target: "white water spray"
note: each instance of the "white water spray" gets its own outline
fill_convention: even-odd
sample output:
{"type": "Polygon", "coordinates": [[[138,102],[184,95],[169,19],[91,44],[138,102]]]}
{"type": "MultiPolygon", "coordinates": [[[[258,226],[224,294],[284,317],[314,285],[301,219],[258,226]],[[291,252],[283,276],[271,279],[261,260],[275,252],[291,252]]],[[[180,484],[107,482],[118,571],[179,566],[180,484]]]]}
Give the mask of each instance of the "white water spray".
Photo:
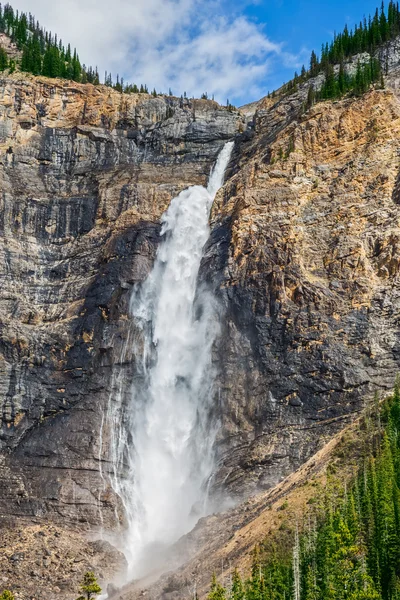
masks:
{"type": "Polygon", "coordinates": [[[197,289],[197,279],[204,245],[209,235],[208,217],[215,194],[223,182],[224,173],[234,144],[229,141],[224,147],[211,174],[208,187],[195,186],[183,191],[173,200],[162,218],[161,241],[153,268],[145,282],[134,289],[131,301],[131,314],[138,329],[135,340],[136,373],[130,405],[123,424],[116,422],[122,414],[114,415],[114,430],[111,441],[115,469],[114,486],[123,501],[128,523],[124,544],[132,577],[140,576],[152,568],[164,549],[193,527],[196,522],[206,511],[206,484],[212,472],[214,432],[210,418],[213,382],[211,358],[212,345],[218,332],[218,316],[211,293],[197,289]],[[117,477],[121,464],[125,465],[125,478],[117,477]]]}

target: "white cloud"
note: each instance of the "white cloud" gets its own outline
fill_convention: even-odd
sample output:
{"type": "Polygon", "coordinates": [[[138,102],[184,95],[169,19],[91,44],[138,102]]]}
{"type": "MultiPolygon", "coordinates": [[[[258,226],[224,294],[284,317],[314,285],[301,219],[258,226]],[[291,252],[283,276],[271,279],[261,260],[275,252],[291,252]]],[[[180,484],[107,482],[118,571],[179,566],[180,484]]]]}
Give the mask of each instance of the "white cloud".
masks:
{"type": "Polygon", "coordinates": [[[56,3],[52,0],[19,0],[14,7],[35,13],[41,24],[78,49],[81,60],[88,65],[98,65],[101,77],[106,70],[123,75],[125,79],[139,84],[143,83],[165,92],[171,87],[175,95],[186,91],[189,96],[198,96],[203,92],[214,94],[217,100],[224,102],[228,96],[231,101],[238,103],[254,99],[265,93],[264,81],[273,59],[279,57],[285,63],[293,59],[287,56],[280,45],[271,42],[261,27],[242,16],[227,16],[217,0],[66,0],[56,3]]]}
{"type": "Polygon", "coordinates": [[[214,93],[217,99],[224,101],[228,98],[247,96],[250,89],[257,93],[268,70],[268,55],[280,52],[280,47],[270,42],[255,25],[241,17],[231,22],[222,17],[216,19],[204,21],[194,37],[180,35],[178,44],[173,40],[163,44],[162,48],[154,48],[149,45],[135,63],[132,74],[139,73],[141,78],[147,81],[157,81],[162,90],[171,86],[177,94],[185,90],[188,94],[198,96],[203,92],[214,93]]]}

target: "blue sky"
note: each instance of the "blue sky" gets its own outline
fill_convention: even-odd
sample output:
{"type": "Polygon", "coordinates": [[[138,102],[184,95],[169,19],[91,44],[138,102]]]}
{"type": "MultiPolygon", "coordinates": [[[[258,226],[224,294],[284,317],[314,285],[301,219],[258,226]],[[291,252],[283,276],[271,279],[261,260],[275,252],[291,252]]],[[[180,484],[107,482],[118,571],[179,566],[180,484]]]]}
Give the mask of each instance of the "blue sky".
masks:
{"type": "Polygon", "coordinates": [[[308,61],[312,49],[319,51],[322,43],[331,40],[334,31],[341,31],[346,21],[351,27],[366,15],[375,11],[376,3],[368,0],[348,2],[341,0],[327,4],[310,0],[172,0],[67,0],[58,3],[52,0],[12,0],[15,8],[33,13],[47,29],[57,33],[63,40],[77,47],[82,62],[98,66],[101,77],[106,70],[137,84],[144,83],[166,93],[170,87],[175,95],[185,92],[198,98],[205,91],[224,104],[227,98],[237,106],[258,99],[292,77],[295,70],[308,61]]]}
{"type": "MultiPolygon", "coordinates": [[[[372,15],[380,4],[380,0],[372,1],[359,0],[353,1],[336,0],[335,2],[317,2],[313,0],[269,0],[268,2],[262,1],[248,4],[243,12],[250,19],[264,25],[265,33],[275,42],[283,42],[284,48],[292,55],[298,57],[300,62],[304,55],[308,61],[312,49],[319,52],[321,44],[332,39],[335,31],[341,31],[346,23],[351,28],[365,16],[372,15]]],[[[292,77],[293,70],[277,58],[277,63],[266,78],[266,84],[271,90],[279,86],[292,77]]]]}
{"type": "MultiPolygon", "coordinates": [[[[364,15],[373,14],[380,1],[349,1],[340,0],[324,3],[311,0],[270,0],[266,2],[259,2],[249,3],[243,13],[250,19],[264,25],[264,30],[271,40],[278,43],[282,43],[285,50],[302,62],[303,57],[308,61],[311,50],[319,51],[322,43],[331,40],[335,31],[341,32],[346,22],[350,28],[362,19],[364,15]]],[[[271,89],[278,87],[292,77],[293,69],[280,61],[278,56],[273,68],[266,77],[265,85],[271,89]]]]}

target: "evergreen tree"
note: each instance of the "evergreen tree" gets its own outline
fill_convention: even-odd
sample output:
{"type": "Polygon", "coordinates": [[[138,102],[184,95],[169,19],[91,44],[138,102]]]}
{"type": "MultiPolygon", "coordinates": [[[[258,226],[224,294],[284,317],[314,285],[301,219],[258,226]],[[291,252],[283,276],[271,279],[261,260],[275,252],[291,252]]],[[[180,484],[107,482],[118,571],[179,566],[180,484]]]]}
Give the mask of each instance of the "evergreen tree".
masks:
{"type": "Polygon", "coordinates": [[[308,565],[305,579],[303,587],[304,587],[304,600],[319,600],[320,596],[319,590],[317,585],[316,574],[314,569],[312,565],[308,565]]]}
{"type": "Polygon", "coordinates": [[[79,60],[79,56],[77,54],[76,49],[74,49],[74,54],[71,63],[71,69],[72,79],[78,83],[81,79],[82,72],[81,65],[79,60]]]}
{"type": "Polygon", "coordinates": [[[338,91],[340,95],[342,95],[346,92],[347,86],[344,64],[343,60],[342,59],[339,66],[338,83],[338,91]]]}
{"type": "Polygon", "coordinates": [[[26,14],[22,13],[20,18],[15,20],[14,33],[14,38],[16,42],[19,47],[23,46],[26,43],[28,34],[28,24],[26,14]]]}
{"type": "Polygon", "coordinates": [[[3,47],[0,46],[0,71],[3,71],[8,67],[9,63],[7,54],[3,47]]]}
{"type": "Polygon", "coordinates": [[[235,569],[232,578],[231,600],[245,600],[245,592],[243,584],[237,569],[235,569]]]}
{"type": "Polygon", "coordinates": [[[80,585],[80,590],[84,593],[76,600],[92,600],[93,598],[101,593],[101,589],[93,572],[89,571],[90,572],[86,572],[80,585]]]}
{"type": "Polygon", "coordinates": [[[61,69],[60,58],[58,47],[49,44],[44,55],[43,60],[42,74],[49,77],[56,77],[60,76],[61,69]]]}
{"type": "Polygon", "coordinates": [[[207,595],[208,600],[225,600],[226,596],[226,592],[224,588],[217,580],[215,573],[214,573],[212,577],[211,586],[210,593],[209,591],[208,597],[207,595]]]}
{"type": "Polygon", "coordinates": [[[308,90],[306,106],[307,109],[311,107],[314,104],[315,100],[315,93],[313,85],[310,84],[308,90]]]}

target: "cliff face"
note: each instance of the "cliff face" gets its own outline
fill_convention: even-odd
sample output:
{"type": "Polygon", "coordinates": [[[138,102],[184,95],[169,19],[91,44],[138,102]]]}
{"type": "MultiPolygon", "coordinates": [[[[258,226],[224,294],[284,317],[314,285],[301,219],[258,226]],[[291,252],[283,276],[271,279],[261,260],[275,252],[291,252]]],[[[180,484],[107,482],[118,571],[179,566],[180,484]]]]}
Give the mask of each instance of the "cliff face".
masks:
{"type": "Polygon", "coordinates": [[[100,437],[101,418],[110,393],[112,366],[122,358],[122,345],[129,331],[127,314],[130,291],[134,282],[144,278],[151,267],[158,239],[160,217],[172,197],[188,185],[205,183],[212,165],[223,144],[243,127],[242,118],[208,101],[192,101],[136,95],[126,97],[110,89],[16,76],[0,81],[1,276],[0,309],[0,371],[2,474],[0,481],[0,514],[44,516],[67,522],[115,522],[114,501],[100,474],[108,468],[100,437]]]}
{"type": "Polygon", "coordinates": [[[393,90],[371,91],[363,97],[318,104],[303,115],[300,110],[305,90],[274,105],[266,101],[260,105],[248,130],[240,113],[231,113],[212,102],[121,95],[110,89],[16,76],[0,81],[1,274],[0,307],[1,470],[0,477],[0,515],[72,523],[115,526],[119,505],[107,482],[107,431],[100,435],[105,408],[119,377],[132,377],[133,359],[126,341],[131,332],[127,304],[133,283],[144,279],[151,267],[158,242],[159,219],[172,197],[190,184],[204,184],[214,161],[225,140],[237,139],[224,188],[218,194],[213,208],[212,229],[201,268],[201,278],[213,286],[223,308],[222,333],[214,349],[219,394],[216,412],[221,420],[215,487],[236,498],[274,485],[308,458],[361,409],[365,399],[392,386],[399,365],[400,155],[400,104],[393,90]]]}
{"type": "Polygon", "coordinates": [[[284,120],[295,98],[282,101],[283,106],[256,113],[253,135],[237,145],[234,171],[213,209],[213,230],[204,261],[204,276],[211,272],[228,315],[219,350],[224,369],[221,378],[221,412],[225,428],[220,440],[221,480],[234,494],[274,485],[303,462],[375,393],[391,389],[399,364],[399,261],[400,219],[399,192],[400,108],[398,99],[390,90],[371,91],[364,96],[332,103],[320,103],[282,129],[271,130],[271,121],[279,110],[284,120]]]}

